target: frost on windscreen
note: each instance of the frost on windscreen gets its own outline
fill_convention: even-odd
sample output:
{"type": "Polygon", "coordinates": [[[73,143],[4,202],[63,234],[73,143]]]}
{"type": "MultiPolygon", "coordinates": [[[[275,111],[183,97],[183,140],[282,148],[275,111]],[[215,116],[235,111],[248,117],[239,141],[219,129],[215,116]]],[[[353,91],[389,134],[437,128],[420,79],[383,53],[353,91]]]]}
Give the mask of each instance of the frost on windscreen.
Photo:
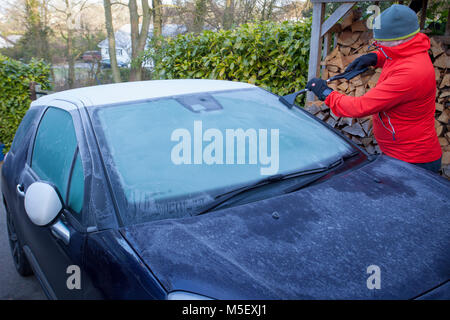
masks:
{"type": "Polygon", "coordinates": [[[259,180],[268,175],[280,174],[327,165],[350,151],[351,146],[331,131],[301,112],[290,110],[278,101],[277,97],[260,89],[245,89],[177,97],[170,97],[121,105],[100,107],[94,111],[93,116],[103,158],[113,178],[113,189],[126,204],[124,211],[131,221],[152,220],[185,216],[212,200],[216,195],[259,180]]]}
{"type": "Polygon", "coordinates": [[[136,223],[157,220],[179,218],[190,216],[197,213],[208,203],[212,202],[214,199],[208,194],[202,194],[190,197],[186,196],[183,198],[155,199],[151,194],[144,194],[137,190],[130,190],[130,192],[127,196],[128,199],[126,209],[127,220],[136,223]]]}

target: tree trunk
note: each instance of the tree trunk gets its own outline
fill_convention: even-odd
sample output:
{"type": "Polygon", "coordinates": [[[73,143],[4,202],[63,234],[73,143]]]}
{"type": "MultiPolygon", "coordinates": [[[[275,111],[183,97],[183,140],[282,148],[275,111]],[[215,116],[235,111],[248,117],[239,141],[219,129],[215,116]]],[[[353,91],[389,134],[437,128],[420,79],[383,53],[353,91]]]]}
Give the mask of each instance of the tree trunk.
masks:
{"type": "Polygon", "coordinates": [[[162,34],[162,4],[161,0],[152,0],[152,4],[153,8],[152,12],[153,20],[153,36],[156,37],[160,37],[162,34]]]}
{"type": "Polygon", "coordinates": [[[206,12],[207,6],[207,0],[195,0],[195,8],[193,26],[193,32],[198,33],[202,31],[203,29],[206,12]]]}
{"type": "Polygon", "coordinates": [[[448,10],[448,13],[446,25],[445,36],[450,36],[450,10],[448,10]]]}
{"type": "Polygon", "coordinates": [[[68,72],[68,84],[69,88],[73,88],[75,81],[75,60],[73,52],[73,43],[72,14],[72,10],[70,5],[69,0],[65,0],[66,10],[66,25],[67,29],[66,48],[67,52],[68,72]]]}
{"type": "Polygon", "coordinates": [[[276,0],[268,0],[270,1],[269,4],[267,13],[266,20],[268,20],[272,18],[273,8],[275,1],[276,0]]]}
{"type": "Polygon", "coordinates": [[[136,0],[130,0],[128,5],[130,13],[131,34],[132,60],[130,72],[130,81],[138,81],[142,80],[142,69],[141,62],[139,59],[139,55],[144,51],[148,35],[150,22],[150,8],[147,0],[142,0],[142,8],[143,12],[142,25],[141,30],[139,30],[139,18],[138,9],[137,5],[136,0]]]}
{"type": "Polygon", "coordinates": [[[261,14],[261,21],[265,21],[266,19],[266,6],[267,2],[268,1],[264,0],[261,14]]]}
{"type": "Polygon", "coordinates": [[[110,62],[111,67],[113,76],[113,81],[116,83],[121,82],[120,72],[117,63],[115,37],[112,19],[111,4],[110,0],[104,0],[105,20],[106,27],[107,33],[110,62]]]}
{"type": "Polygon", "coordinates": [[[40,7],[42,6],[46,8],[47,4],[45,3],[41,5],[38,0],[26,0],[25,3],[26,15],[26,19],[27,29],[31,37],[30,42],[31,47],[32,51],[32,56],[43,59],[47,61],[51,61],[50,57],[48,41],[46,25],[45,20],[43,23],[40,12],[42,8],[40,7]]]}
{"type": "Polygon", "coordinates": [[[223,19],[223,28],[225,29],[229,29],[232,27],[234,20],[233,22],[234,16],[234,0],[226,0],[225,3],[225,7],[223,19]]]}
{"type": "Polygon", "coordinates": [[[68,82],[69,88],[73,88],[74,87],[75,79],[75,64],[73,52],[73,39],[72,30],[68,28],[67,35],[67,41],[66,39],[67,45],[67,49],[68,69],[68,82]]]}

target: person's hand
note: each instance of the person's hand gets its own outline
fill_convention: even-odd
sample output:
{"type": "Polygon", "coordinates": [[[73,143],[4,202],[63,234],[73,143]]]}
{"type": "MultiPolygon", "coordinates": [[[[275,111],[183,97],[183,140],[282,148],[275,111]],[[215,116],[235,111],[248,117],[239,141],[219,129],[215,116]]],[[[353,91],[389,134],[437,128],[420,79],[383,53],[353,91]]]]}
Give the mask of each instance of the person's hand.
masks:
{"type": "Polygon", "coordinates": [[[377,62],[377,57],[376,53],[369,53],[359,57],[350,63],[344,72],[348,72],[354,70],[360,70],[366,67],[373,66],[375,66],[377,62]]]}
{"type": "Polygon", "coordinates": [[[327,86],[327,82],[325,80],[318,78],[314,78],[307,82],[306,89],[313,92],[321,101],[324,101],[329,94],[333,91],[330,87],[327,86]]]}

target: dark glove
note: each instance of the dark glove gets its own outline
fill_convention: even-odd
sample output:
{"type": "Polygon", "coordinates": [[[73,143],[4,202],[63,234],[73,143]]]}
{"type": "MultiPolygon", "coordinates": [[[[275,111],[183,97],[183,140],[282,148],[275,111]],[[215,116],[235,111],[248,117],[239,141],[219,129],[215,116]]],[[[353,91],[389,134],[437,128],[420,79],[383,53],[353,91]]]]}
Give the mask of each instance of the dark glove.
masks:
{"type": "Polygon", "coordinates": [[[345,72],[348,72],[354,70],[360,70],[366,67],[373,66],[375,66],[377,62],[377,57],[376,53],[369,53],[359,57],[350,63],[346,69],[345,68],[345,72]]]}
{"type": "Polygon", "coordinates": [[[319,78],[314,78],[307,82],[306,89],[313,92],[321,101],[324,101],[326,98],[333,90],[327,86],[327,82],[326,81],[319,78]]]}

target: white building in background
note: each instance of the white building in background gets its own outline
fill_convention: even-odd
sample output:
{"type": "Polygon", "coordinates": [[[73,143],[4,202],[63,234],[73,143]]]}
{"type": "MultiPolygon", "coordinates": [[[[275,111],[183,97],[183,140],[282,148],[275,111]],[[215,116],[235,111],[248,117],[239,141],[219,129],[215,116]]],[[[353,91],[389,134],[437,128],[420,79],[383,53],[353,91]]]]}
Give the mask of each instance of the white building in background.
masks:
{"type": "MultiPolygon", "coordinates": [[[[116,55],[119,66],[128,66],[131,62],[131,24],[127,24],[118,29],[115,33],[116,55]]],[[[172,24],[164,24],[162,30],[162,36],[167,37],[172,37],[182,33],[186,32],[186,27],[182,25],[172,24]]],[[[106,39],[97,44],[101,51],[102,60],[109,60],[109,50],[108,39],[106,39]]],[[[149,27],[148,39],[152,38],[153,34],[153,26],[151,23],[149,27]]],[[[147,41],[146,50],[148,47],[148,43],[147,41]]]]}
{"type": "Polygon", "coordinates": [[[17,42],[19,41],[22,36],[23,35],[14,35],[6,36],[0,35],[0,48],[7,48],[14,47],[17,42]]]}

